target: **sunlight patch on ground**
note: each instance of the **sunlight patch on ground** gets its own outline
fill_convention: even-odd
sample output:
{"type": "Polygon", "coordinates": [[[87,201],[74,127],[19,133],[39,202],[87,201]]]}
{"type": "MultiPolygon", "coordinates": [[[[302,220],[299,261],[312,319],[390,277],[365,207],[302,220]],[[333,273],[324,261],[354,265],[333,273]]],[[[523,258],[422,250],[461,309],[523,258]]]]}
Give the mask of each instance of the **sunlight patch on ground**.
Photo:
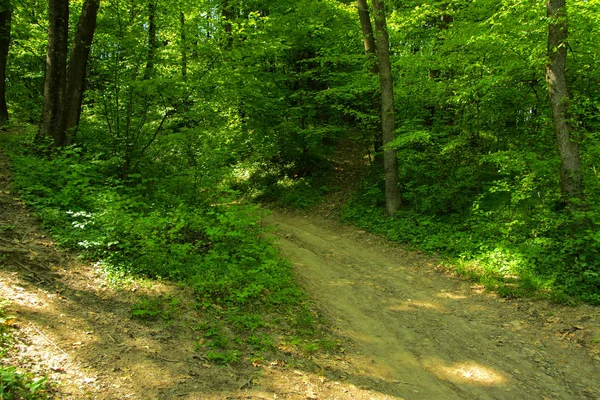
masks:
{"type": "Polygon", "coordinates": [[[43,308],[46,304],[38,295],[20,286],[15,285],[10,283],[6,283],[2,280],[0,280],[0,296],[8,299],[13,303],[17,304],[25,308],[31,308],[36,309],[43,308]]]}
{"type": "Polygon", "coordinates": [[[435,297],[447,299],[458,300],[462,300],[467,298],[467,296],[463,294],[457,294],[443,291],[443,292],[436,294],[435,297]]]}
{"type": "Polygon", "coordinates": [[[423,309],[430,310],[443,311],[443,307],[440,305],[432,302],[424,301],[418,301],[407,299],[406,301],[400,304],[387,307],[391,311],[413,311],[416,309],[423,309]]]}
{"type": "Polygon", "coordinates": [[[439,359],[431,359],[425,362],[425,367],[441,379],[450,381],[454,383],[462,383],[486,386],[494,386],[506,384],[507,380],[506,376],[502,373],[492,368],[478,363],[474,361],[468,361],[453,363],[448,363],[439,359]]]}

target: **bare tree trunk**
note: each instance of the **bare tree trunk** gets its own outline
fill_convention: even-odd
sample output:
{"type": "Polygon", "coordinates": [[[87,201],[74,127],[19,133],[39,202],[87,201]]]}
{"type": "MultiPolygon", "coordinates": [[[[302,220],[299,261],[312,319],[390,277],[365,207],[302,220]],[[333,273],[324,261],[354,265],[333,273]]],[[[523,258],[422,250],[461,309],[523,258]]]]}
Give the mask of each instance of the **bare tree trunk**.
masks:
{"type": "Polygon", "coordinates": [[[69,141],[73,141],[74,131],[79,124],[85,84],[86,69],[95,29],[98,10],[100,4],[100,0],[86,0],[83,6],[77,27],[77,30],[69,60],[66,88],[65,111],[65,128],[69,137],[69,141]]]}
{"type": "Polygon", "coordinates": [[[395,137],[394,102],[393,82],[389,52],[389,39],[385,14],[384,5],[382,0],[372,0],[374,18],[376,44],[379,66],[380,83],[382,102],[382,113],[381,117],[384,151],[384,173],[386,192],[386,211],[390,216],[400,208],[402,203],[402,198],[399,186],[399,172],[397,156],[395,151],[387,146],[395,137]]]}
{"type": "Polygon", "coordinates": [[[151,73],[154,67],[157,46],[156,29],[155,14],[156,16],[156,5],[153,1],[149,1],[148,6],[148,52],[146,65],[144,75],[144,80],[150,79],[151,73]]]}
{"type": "Polygon", "coordinates": [[[185,28],[185,16],[183,10],[180,14],[180,26],[181,30],[180,34],[181,44],[181,73],[184,80],[187,78],[187,44],[185,28]]]}
{"type": "Polygon", "coordinates": [[[0,126],[5,125],[8,121],[9,117],[6,100],[6,70],[7,60],[10,42],[11,26],[12,12],[12,8],[9,0],[1,0],[0,3],[0,126]]]}
{"type": "Polygon", "coordinates": [[[583,200],[582,168],[578,142],[573,137],[573,128],[570,120],[569,105],[570,99],[567,86],[566,71],[567,42],[568,36],[566,7],[565,0],[548,0],[547,5],[547,14],[550,20],[548,32],[549,61],[546,68],[546,74],[556,136],[561,162],[561,192],[564,200],[571,209],[577,208],[583,200]]]}
{"type": "Polygon", "coordinates": [[[365,52],[369,60],[370,69],[373,74],[378,74],[378,66],[375,40],[368,7],[366,0],[357,0],[357,6],[362,30],[365,52]]]}
{"type": "Polygon", "coordinates": [[[49,0],[49,17],[48,40],[46,63],[46,71],[44,87],[44,97],[41,124],[35,140],[39,142],[48,137],[53,137],[56,148],[69,144],[65,130],[64,109],[64,102],[66,86],[66,76],[68,45],[69,0],[49,0]]]}
{"type": "MultiPolygon", "coordinates": [[[[368,58],[371,73],[375,75],[379,73],[376,47],[374,35],[367,3],[366,0],[357,0],[357,6],[362,30],[365,52],[368,58]]],[[[379,166],[383,165],[382,150],[383,139],[381,129],[377,129],[374,133],[373,138],[373,148],[375,156],[375,165],[379,166]]],[[[380,99],[375,98],[374,103],[374,107],[380,115],[381,106],[380,99]]]]}

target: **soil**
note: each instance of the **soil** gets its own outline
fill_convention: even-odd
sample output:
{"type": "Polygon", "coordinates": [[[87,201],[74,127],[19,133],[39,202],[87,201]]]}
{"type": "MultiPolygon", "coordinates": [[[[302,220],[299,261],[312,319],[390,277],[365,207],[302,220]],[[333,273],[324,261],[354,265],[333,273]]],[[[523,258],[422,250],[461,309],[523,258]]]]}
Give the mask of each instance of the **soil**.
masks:
{"type": "Polygon", "coordinates": [[[276,212],[265,219],[278,227],[282,252],[293,261],[298,278],[341,337],[347,340],[351,350],[347,352],[351,382],[392,398],[423,399],[600,399],[600,314],[598,308],[585,305],[570,307],[526,299],[503,299],[479,286],[446,274],[435,258],[414,252],[357,229],[309,215],[276,212]]]}
{"type": "Polygon", "coordinates": [[[196,350],[200,334],[194,329],[206,317],[193,307],[195,298],[187,289],[168,282],[133,280],[126,284],[113,285],[98,266],[79,259],[76,254],[59,250],[12,191],[6,159],[0,156],[0,297],[10,300],[8,311],[16,317],[13,331],[15,343],[2,363],[16,365],[47,376],[56,384],[54,396],[61,399],[512,399],[600,399],[600,317],[598,309],[590,306],[566,307],[539,301],[504,299],[441,271],[435,258],[412,252],[380,238],[319,216],[276,211],[264,221],[276,227],[282,253],[292,260],[298,279],[332,328],[344,348],[332,354],[318,354],[302,358],[281,347],[281,356],[262,360],[243,360],[229,366],[213,365],[196,350]],[[143,296],[162,295],[181,300],[175,316],[166,320],[145,321],[131,318],[131,307],[143,296]]]}

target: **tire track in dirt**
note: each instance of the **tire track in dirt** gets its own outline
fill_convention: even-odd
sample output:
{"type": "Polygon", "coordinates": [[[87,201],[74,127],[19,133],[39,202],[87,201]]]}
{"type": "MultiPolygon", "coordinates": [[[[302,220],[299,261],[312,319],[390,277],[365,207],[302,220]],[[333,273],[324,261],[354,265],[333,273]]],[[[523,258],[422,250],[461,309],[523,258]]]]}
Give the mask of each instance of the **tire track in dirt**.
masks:
{"type": "Polygon", "coordinates": [[[541,301],[501,299],[463,281],[445,276],[436,270],[436,260],[391,245],[381,239],[355,229],[316,217],[276,212],[264,219],[266,223],[277,227],[281,252],[293,262],[298,278],[335,328],[355,349],[353,365],[361,374],[381,384],[372,388],[383,394],[410,399],[600,399],[600,364],[597,352],[599,325],[597,308],[586,306],[575,308],[561,307],[541,301]]]}

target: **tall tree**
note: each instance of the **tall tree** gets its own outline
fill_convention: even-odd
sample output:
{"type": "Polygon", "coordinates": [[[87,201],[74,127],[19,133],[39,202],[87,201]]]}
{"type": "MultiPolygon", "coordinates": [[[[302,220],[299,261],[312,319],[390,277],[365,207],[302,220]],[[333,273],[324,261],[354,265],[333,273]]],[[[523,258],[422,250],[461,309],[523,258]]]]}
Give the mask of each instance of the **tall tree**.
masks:
{"type": "Polygon", "coordinates": [[[548,38],[549,61],[546,68],[546,74],[556,136],[561,163],[560,175],[561,179],[561,190],[563,198],[570,208],[576,208],[575,204],[580,203],[583,199],[582,166],[579,145],[573,135],[573,129],[569,107],[570,98],[568,88],[566,74],[567,43],[568,37],[566,0],[548,0],[547,5],[547,15],[549,19],[548,38]]]}
{"type": "Polygon", "coordinates": [[[152,0],[148,2],[148,49],[146,65],[144,75],[144,80],[148,80],[154,67],[156,54],[156,50],[158,46],[157,42],[156,27],[156,3],[152,0]]]}
{"type": "Polygon", "coordinates": [[[235,8],[231,0],[224,0],[221,4],[221,17],[223,21],[223,26],[225,34],[224,45],[224,49],[231,49],[233,42],[233,29],[232,22],[235,17],[235,8]]]}
{"type": "Polygon", "coordinates": [[[377,56],[376,49],[375,39],[369,13],[368,5],[366,0],[357,0],[357,7],[362,30],[363,40],[366,55],[368,56],[371,71],[374,75],[378,73],[378,65],[376,57],[377,56]]]}
{"type": "Polygon", "coordinates": [[[66,87],[66,78],[68,43],[69,0],[49,0],[49,7],[48,43],[46,61],[46,73],[44,85],[44,97],[41,124],[35,140],[39,142],[47,137],[52,137],[57,147],[69,144],[65,129],[65,111],[64,103],[66,87]]]}
{"type": "Polygon", "coordinates": [[[382,0],[372,0],[374,22],[375,28],[375,41],[377,52],[378,64],[378,68],[380,79],[381,101],[381,122],[384,150],[384,170],[386,201],[386,210],[388,215],[395,213],[401,206],[402,202],[402,198],[399,186],[399,171],[396,151],[387,146],[391,142],[395,139],[394,102],[393,79],[391,69],[389,50],[389,37],[385,12],[384,5],[382,0]]]}
{"type": "Polygon", "coordinates": [[[87,65],[90,50],[96,26],[96,21],[100,0],[86,0],[82,9],[69,59],[66,88],[65,111],[65,128],[69,137],[68,141],[71,141],[74,129],[79,125],[84,90],[87,65]]]}
{"type": "MultiPolygon", "coordinates": [[[[357,0],[357,5],[362,31],[364,47],[368,60],[371,73],[377,76],[378,72],[378,66],[376,45],[367,2],[366,0],[357,0]]],[[[383,164],[381,153],[383,139],[381,129],[377,129],[373,137],[373,144],[375,156],[375,165],[380,166],[383,164]]],[[[380,99],[377,99],[373,92],[374,100],[374,107],[380,114],[381,106],[380,99]]]]}
{"type": "Polygon", "coordinates": [[[181,74],[184,81],[187,77],[187,44],[186,35],[185,28],[186,30],[185,21],[185,15],[182,10],[180,13],[180,30],[181,28],[180,36],[181,46],[180,44],[181,50],[181,74]]]}
{"type": "Polygon", "coordinates": [[[9,0],[1,0],[0,3],[0,126],[6,124],[9,118],[6,100],[6,69],[10,40],[11,27],[12,11],[12,7],[9,0]]]}

